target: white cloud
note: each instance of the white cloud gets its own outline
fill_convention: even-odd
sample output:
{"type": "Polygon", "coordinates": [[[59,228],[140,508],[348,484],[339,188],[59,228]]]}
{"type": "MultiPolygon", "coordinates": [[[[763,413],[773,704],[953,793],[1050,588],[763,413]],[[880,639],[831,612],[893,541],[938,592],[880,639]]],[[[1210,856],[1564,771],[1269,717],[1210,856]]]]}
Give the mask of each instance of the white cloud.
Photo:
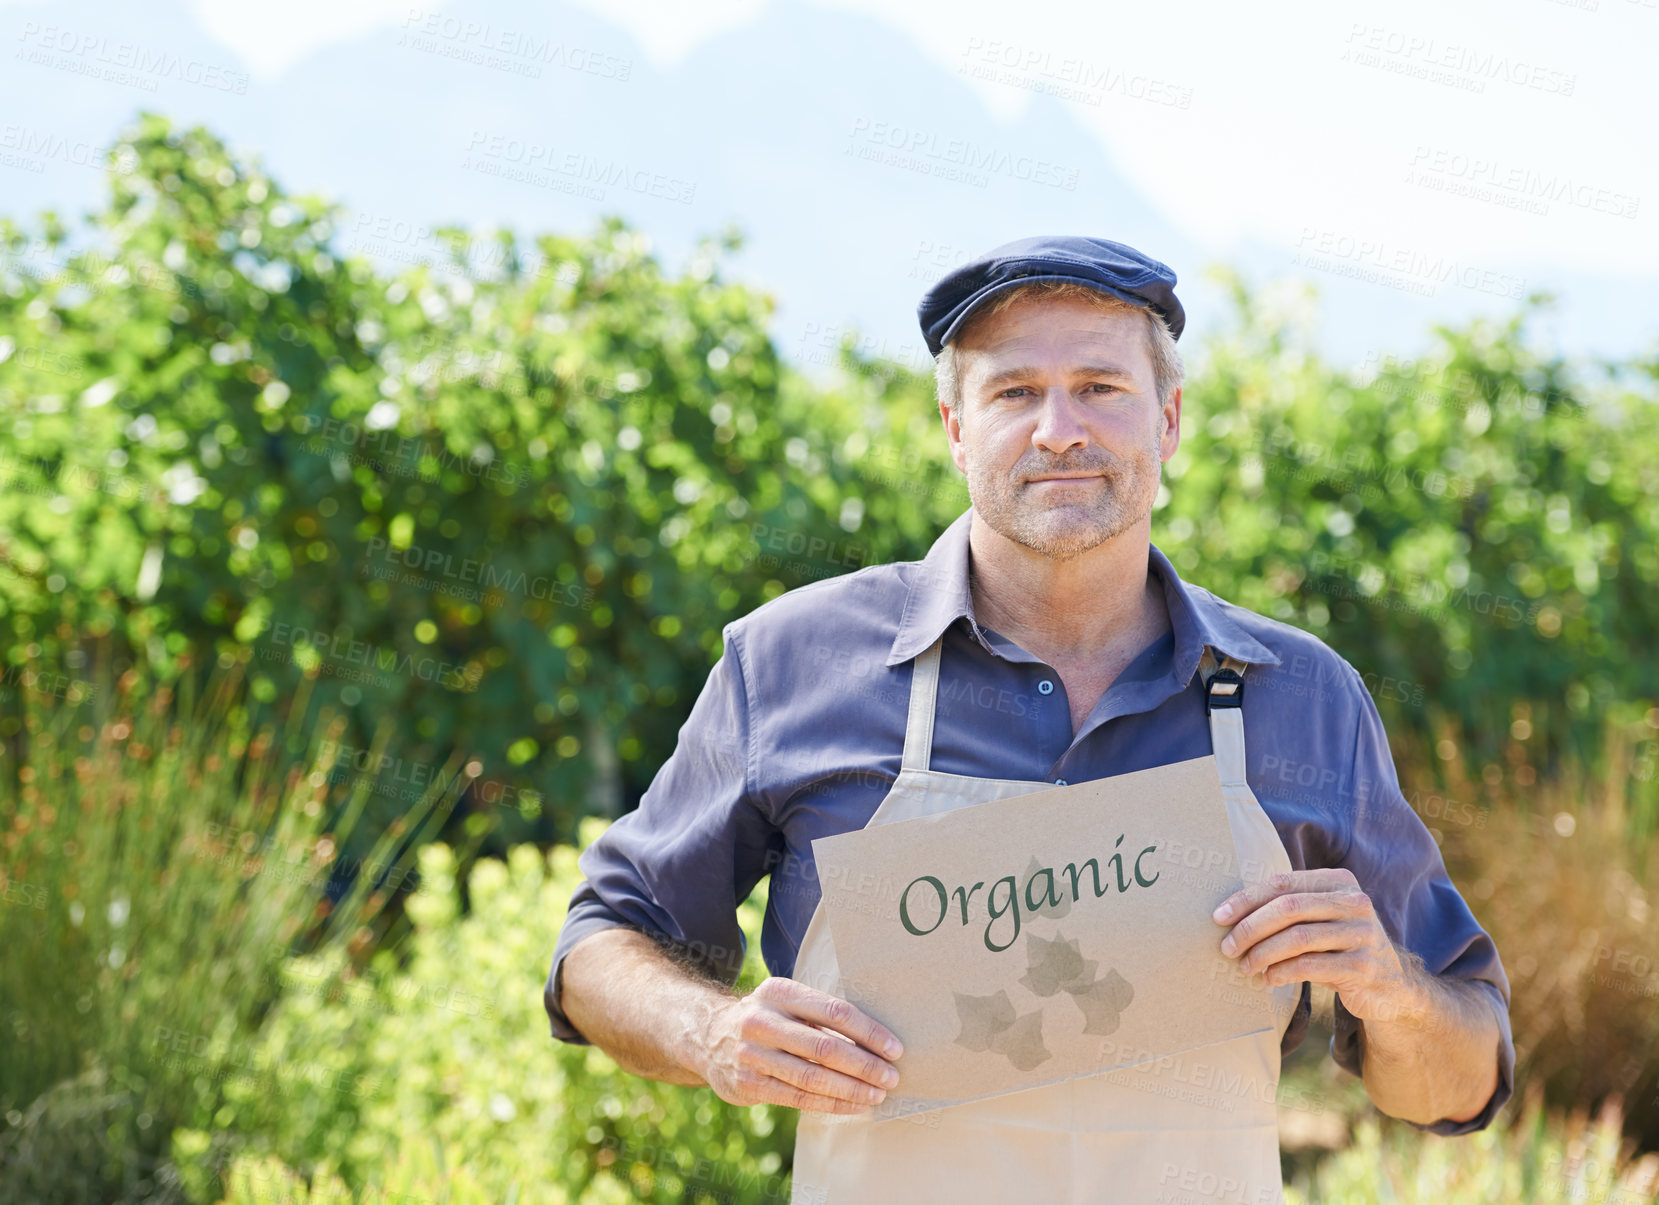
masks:
{"type": "Polygon", "coordinates": [[[657,67],[667,67],[679,62],[701,43],[725,30],[748,25],[767,7],[767,0],[585,0],[569,0],[572,4],[585,8],[601,18],[624,27],[639,41],[647,56],[657,67]]]}
{"type": "Polygon", "coordinates": [[[281,4],[249,3],[245,0],[193,0],[193,9],[203,28],[240,54],[253,78],[262,82],[277,77],[308,54],[374,30],[406,20],[413,6],[408,0],[286,0],[281,4]]]}
{"type": "MultiPolygon", "coordinates": [[[[464,21],[472,19],[466,5],[404,0],[287,0],[282,5],[250,3],[245,0],[193,0],[194,11],[203,28],[240,53],[255,80],[273,79],[310,53],[381,28],[420,24],[428,17],[464,21]]],[[[766,0],[623,0],[570,0],[574,4],[628,29],[639,41],[648,58],[660,68],[683,60],[697,45],[725,29],[747,25],[765,8],[766,0]]]]}

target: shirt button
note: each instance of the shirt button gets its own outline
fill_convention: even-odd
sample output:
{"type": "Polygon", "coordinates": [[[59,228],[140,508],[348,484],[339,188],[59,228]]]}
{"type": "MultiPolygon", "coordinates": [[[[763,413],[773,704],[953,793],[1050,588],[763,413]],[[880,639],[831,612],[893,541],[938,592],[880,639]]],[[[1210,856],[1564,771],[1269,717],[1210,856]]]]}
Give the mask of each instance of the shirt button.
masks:
{"type": "Polygon", "coordinates": [[[1044,680],[1038,682],[1038,687],[1039,693],[1046,696],[1052,693],[1054,689],[1054,683],[1050,680],[1044,680]]]}
{"type": "Polygon", "coordinates": [[[1069,785],[1066,779],[1056,779],[1054,785],[1063,786],[1069,785]]]}

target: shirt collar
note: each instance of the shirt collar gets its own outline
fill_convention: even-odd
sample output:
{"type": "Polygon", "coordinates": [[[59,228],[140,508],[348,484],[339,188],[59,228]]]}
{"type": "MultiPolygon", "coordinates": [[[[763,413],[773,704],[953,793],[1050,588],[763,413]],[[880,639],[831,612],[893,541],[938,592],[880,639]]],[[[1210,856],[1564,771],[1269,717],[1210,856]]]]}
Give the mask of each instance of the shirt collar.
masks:
{"type": "MultiPolygon", "coordinates": [[[[892,666],[912,659],[930,646],[957,619],[966,617],[980,642],[985,645],[974,616],[968,578],[970,528],[973,511],[971,504],[938,538],[922,561],[916,562],[899,624],[886,664],[892,666]]],[[[1174,670],[1181,683],[1191,680],[1207,645],[1219,655],[1252,664],[1280,664],[1280,658],[1239,626],[1226,612],[1226,605],[1208,591],[1183,582],[1166,556],[1154,545],[1149,545],[1149,569],[1162,583],[1174,638],[1174,670]]]]}

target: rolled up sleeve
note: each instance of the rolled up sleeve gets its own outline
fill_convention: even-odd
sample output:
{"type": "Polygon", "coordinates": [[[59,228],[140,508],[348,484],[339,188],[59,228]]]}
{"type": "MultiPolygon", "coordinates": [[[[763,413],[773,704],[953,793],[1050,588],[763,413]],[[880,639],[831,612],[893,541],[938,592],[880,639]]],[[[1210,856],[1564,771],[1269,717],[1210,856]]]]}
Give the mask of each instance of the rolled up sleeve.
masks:
{"type": "MultiPolygon", "coordinates": [[[[1338,864],[1351,870],[1371,899],[1383,926],[1392,941],[1423,958],[1425,969],[1441,977],[1470,981],[1490,1000],[1499,1026],[1498,1085],[1481,1112],[1467,1121],[1439,1120],[1414,1127],[1441,1135],[1456,1135],[1484,1129],[1513,1094],[1515,1056],[1509,1013],[1510,985],[1491,937],[1481,927],[1449,878],[1434,838],[1402,794],[1380,718],[1370,694],[1349,667],[1360,710],[1351,780],[1355,794],[1350,841],[1338,864]]],[[[1337,1063],[1357,1076],[1362,1074],[1361,1022],[1348,1012],[1337,995],[1331,1053],[1337,1063]]],[[[1452,822],[1476,823],[1479,812],[1469,803],[1452,822]]]]}
{"type": "Polygon", "coordinates": [[[586,879],[574,890],[556,946],[543,998],[554,1038],[573,1044],[590,1044],[571,1024],[560,1004],[562,962],[578,942],[602,929],[628,926],[670,943],[728,983],[736,980],[744,959],[745,941],[735,909],[764,874],[771,823],[754,805],[748,702],[738,630],[727,624],[724,654],[713,668],[669,756],[634,811],[620,818],[584,851],[578,864],[586,879]]]}

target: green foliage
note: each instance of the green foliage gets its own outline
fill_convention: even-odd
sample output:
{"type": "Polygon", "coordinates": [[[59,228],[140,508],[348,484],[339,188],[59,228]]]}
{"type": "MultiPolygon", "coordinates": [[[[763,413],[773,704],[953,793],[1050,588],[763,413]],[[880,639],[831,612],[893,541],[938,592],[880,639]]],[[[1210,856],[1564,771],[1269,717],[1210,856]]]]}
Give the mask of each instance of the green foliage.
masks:
{"type": "MultiPolygon", "coordinates": [[[[450,231],[454,261],[385,278],[332,248],[339,212],[316,198],[296,197],[199,128],[181,133],[150,115],[116,145],[111,203],[77,244],[49,217],[36,232],[0,226],[0,404],[17,417],[9,432],[0,519],[0,615],[14,667],[30,656],[78,674],[138,658],[169,674],[187,648],[247,658],[261,699],[290,699],[305,682],[310,707],[337,706],[354,720],[341,742],[353,753],[366,745],[371,716],[394,720],[388,778],[422,781],[457,748],[518,812],[472,800],[515,832],[549,804],[545,836],[571,837],[578,815],[621,810],[624,774],[643,790],[720,649],[720,626],[800,580],[760,561],[754,533],[791,549],[840,529],[779,406],[779,364],[763,326],[770,301],[718,278],[719,246],[707,242],[685,275],[670,279],[647,253],[647,240],[609,219],[591,239],[546,236],[522,250],[508,234],[486,246],[450,231]]],[[[397,813],[401,788],[391,783],[370,801],[379,825],[397,813]]]]}
{"type": "MultiPolygon", "coordinates": [[[[260,697],[346,713],[340,756],[362,767],[373,715],[394,723],[368,814],[374,832],[457,749],[480,770],[466,806],[499,831],[493,841],[570,839],[580,815],[613,815],[650,783],[720,648],[720,627],[791,586],[877,562],[917,558],[969,499],[941,434],[930,378],[843,348],[843,378],[821,389],[783,367],[765,330],[771,298],[721,279],[720,257],[739,237],[706,240],[677,277],[651,258],[648,238],[610,217],[589,237],[443,234],[450,259],[385,276],[335,247],[339,210],[317,197],[296,196],[210,135],[149,114],[114,145],[109,205],[79,232],[44,214],[29,230],[0,222],[0,403],[14,418],[0,452],[0,634],[7,636],[7,674],[33,658],[83,680],[95,666],[145,662],[168,674],[188,649],[246,658],[260,697]]],[[[1646,719],[1657,689],[1636,648],[1659,619],[1657,360],[1582,372],[1532,347],[1526,318],[1439,332],[1440,348],[1417,363],[1377,359],[1350,373],[1320,362],[1291,308],[1232,279],[1235,321],[1202,349],[1185,397],[1185,446],[1169,466],[1153,536],[1200,585],[1322,635],[1368,675],[1393,733],[1432,770],[1441,745],[1494,786],[1596,759],[1608,725],[1636,744],[1633,823],[1650,832],[1659,813],[1659,749],[1646,719]]]]}
{"type": "MultiPolygon", "coordinates": [[[[543,1200],[754,1201],[785,1199],[796,1114],[786,1109],[729,1106],[707,1089],[681,1088],[628,1076],[597,1049],[551,1042],[540,988],[569,896],[580,881],[575,849],[515,846],[505,860],[479,859],[467,880],[468,912],[461,914],[453,851],[436,843],[421,849],[421,884],[407,906],[414,929],[404,951],[381,950],[366,971],[354,974],[339,956],[294,959],[284,972],[288,990],[267,1024],[257,1061],[263,1066],[315,1068],[287,1093],[232,1082],[217,1133],[183,1132],[175,1153],[196,1196],[216,1184],[243,1186],[227,1192],[231,1202],[257,1200],[258,1181],[309,1180],[312,1190],[338,1182],[353,1193],[404,1192],[426,1200],[543,1200]]],[[[746,990],[766,975],[757,953],[764,892],[740,908],[750,950],[739,987],[746,990]]],[[[590,841],[604,825],[589,820],[582,833],[590,841]]]]}
{"type": "Polygon", "coordinates": [[[27,1205],[180,1205],[187,1200],[173,1165],[153,1148],[165,1146],[166,1130],[155,1128],[153,1114],[140,1111],[139,1092],[111,1090],[109,1073],[99,1064],[55,1085],[14,1115],[12,1127],[0,1137],[0,1185],[7,1201],[27,1205]]]}
{"type": "MultiPolygon", "coordinates": [[[[154,690],[132,678],[70,700],[21,688],[22,738],[0,747],[0,780],[8,784],[7,822],[0,834],[0,949],[5,949],[6,973],[0,977],[0,1117],[0,1200],[54,1200],[163,1199],[167,1138],[175,1125],[212,1123],[224,1079],[247,1056],[265,1010],[281,989],[277,969],[299,940],[342,954],[349,939],[366,937],[385,896],[370,894],[376,875],[360,874],[340,899],[328,897],[338,838],[351,832],[367,791],[330,791],[320,732],[291,770],[273,751],[282,736],[254,720],[234,674],[214,675],[200,698],[185,677],[176,707],[170,689],[154,690]]],[[[395,846],[415,839],[425,810],[416,807],[400,829],[383,834],[374,855],[396,874],[395,846]]]]}

